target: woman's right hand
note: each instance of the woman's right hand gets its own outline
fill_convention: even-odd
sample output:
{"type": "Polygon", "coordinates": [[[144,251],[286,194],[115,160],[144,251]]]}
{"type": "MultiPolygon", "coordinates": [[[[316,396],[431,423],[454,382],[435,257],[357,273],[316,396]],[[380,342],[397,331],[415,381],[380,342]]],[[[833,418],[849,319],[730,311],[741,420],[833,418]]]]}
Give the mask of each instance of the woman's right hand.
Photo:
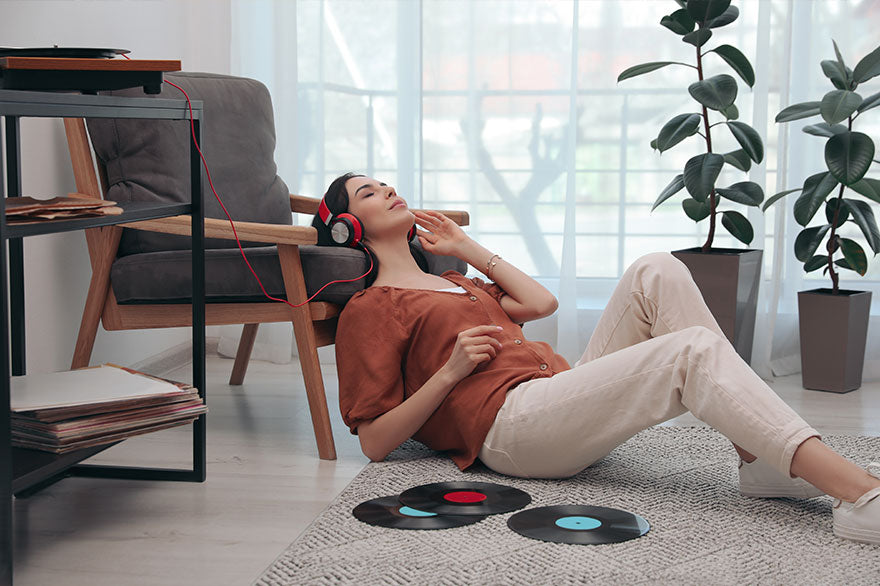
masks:
{"type": "Polygon", "coordinates": [[[450,377],[454,384],[471,374],[478,364],[494,359],[502,347],[501,342],[492,336],[502,332],[502,327],[491,325],[483,325],[461,331],[458,335],[450,357],[442,368],[450,377]]]}

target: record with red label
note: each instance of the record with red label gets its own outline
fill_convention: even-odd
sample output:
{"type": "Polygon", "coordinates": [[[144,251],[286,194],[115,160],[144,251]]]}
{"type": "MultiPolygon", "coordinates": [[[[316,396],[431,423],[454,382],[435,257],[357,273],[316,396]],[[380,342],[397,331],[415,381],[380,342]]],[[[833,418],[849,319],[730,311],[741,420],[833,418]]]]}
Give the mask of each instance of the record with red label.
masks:
{"type": "Polygon", "coordinates": [[[508,520],[508,528],[526,537],[549,542],[575,544],[605,544],[622,542],[645,535],[650,529],[649,523],[641,516],[614,508],[578,505],[559,505],[529,509],[512,515],[508,520]]]}
{"type": "Polygon", "coordinates": [[[374,499],[361,503],[353,509],[354,516],[361,521],[373,525],[384,527],[402,529],[419,529],[423,530],[451,528],[473,524],[483,520],[486,516],[470,515],[440,515],[436,513],[417,510],[402,504],[396,495],[374,499]]]}
{"type": "Polygon", "coordinates": [[[509,512],[522,508],[531,502],[531,497],[525,492],[516,488],[493,483],[462,481],[433,483],[419,486],[404,491],[399,497],[401,503],[418,510],[447,515],[488,515],[509,512]]]}

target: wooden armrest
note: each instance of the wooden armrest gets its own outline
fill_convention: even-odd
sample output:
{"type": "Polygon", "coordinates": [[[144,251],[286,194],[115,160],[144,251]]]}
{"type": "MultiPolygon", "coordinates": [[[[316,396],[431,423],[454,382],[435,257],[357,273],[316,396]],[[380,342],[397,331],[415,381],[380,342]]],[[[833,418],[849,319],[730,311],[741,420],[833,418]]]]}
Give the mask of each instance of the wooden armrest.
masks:
{"type": "MultiPolygon", "coordinates": [[[[290,206],[292,212],[309,214],[313,215],[317,213],[321,199],[300,195],[290,194],[290,206]]],[[[421,210],[424,211],[437,211],[445,215],[461,226],[465,226],[469,225],[469,215],[467,211],[449,210],[421,210]]]]}
{"type": "Polygon", "coordinates": [[[292,212],[308,214],[313,215],[317,213],[321,199],[317,198],[293,194],[289,194],[290,202],[290,208],[292,212]]]}
{"type": "Polygon", "coordinates": [[[448,217],[460,226],[465,226],[469,225],[469,213],[465,211],[453,210],[420,210],[423,211],[435,211],[443,214],[448,217]]]}
{"type": "MultiPolygon", "coordinates": [[[[235,221],[235,229],[241,241],[271,244],[306,245],[317,243],[317,230],[310,226],[297,226],[262,223],[235,221]]],[[[188,214],[171,217],[119,224],[127,228],[187,236],[191,235],[191,218],[188,214]]],[[[235,236],[228,220],[211,218],[205,218],[205,237],[234,240],[235,236]]]]}

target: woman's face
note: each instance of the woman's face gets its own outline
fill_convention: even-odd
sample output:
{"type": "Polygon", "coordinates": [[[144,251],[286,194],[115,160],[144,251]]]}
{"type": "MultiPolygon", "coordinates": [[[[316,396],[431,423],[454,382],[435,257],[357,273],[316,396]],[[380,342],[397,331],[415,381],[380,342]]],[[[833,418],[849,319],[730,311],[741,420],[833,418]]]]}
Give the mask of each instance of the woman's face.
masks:
{"type": "Polygon", "coordinates": [[[350,179],[346,182],[345,186],[349,199],[348,211],[359,218],[364,225],[367,242],[374,242],[388,238],[393,239],[404,238],[414,222],[415,216],[409,209],[405,201],[398,195],[393,187],[369,177],[358,176],[350,179]]]}

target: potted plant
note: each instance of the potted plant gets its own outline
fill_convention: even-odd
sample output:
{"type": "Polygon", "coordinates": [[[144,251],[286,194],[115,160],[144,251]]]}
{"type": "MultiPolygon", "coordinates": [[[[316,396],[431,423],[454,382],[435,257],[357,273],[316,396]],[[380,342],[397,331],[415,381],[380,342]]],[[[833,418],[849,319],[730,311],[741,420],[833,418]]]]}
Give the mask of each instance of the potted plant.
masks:
{"type": "Polygon", "coordinates": [[[695,49],[695,64],[673,61],[651,62],[630,67],[619,75],[618,82],[672,65],[694,68],[697,80],[688,86],[689,95],[697,102],[697,111],[678,114],[663,125],[651,146],[661,153],[696,135],[701,137],[702,150],[686,162],[682,173],[675,176],[655,201],[651,211],[684,188],[688,195],[681,203],[684,213],[695,222],[709,220],[708,236],[702,246],[672,252],[687,265],[709,308],[725,333],[745,361],[750,361],[762,257],[762,250],[718,248],[712,247],[719,215],[722,225],[734,237],[747,245],[753,241],[754,232],[749,220],[737,210],[719,208],[723,203],[732,202],[758,207],[765,198],[761,185],[750,181],[741,181],[725,187],[715,187],[724,165],[747,173],[752,163],[759,164],[763,158],[763,144],[759,134],[750,125],[738,120],[738,110],[735,104],[738,88],[736,78],[726,73],[705,77],[704,60],[710,57],[724,62],[751,88],[755,80],[753,68],[744,54],[732,45],[723,44],[711,49],[704,48],[716,29],[734,22],[739,15],[738,9],[727,0],[675,0],[679,8],[661,19],[660,24],[681,37],[682,41],[695,49]],[[727,152],[718,152],[717,131],[718,127],[725,128],[740,148],[727,152]]]}
{"type": "Polygon", "coordinates": [[[794,218],[803,228],[794,242],[795,255],[807,273],[822,269],[831,279],[832,287],[799,292],[798,298],[803,387],[810,389],[845,392],[859,388],[861,382],[872,292],[839,289],[838,268],[865,275],[869,263],[864,248],[854,239],[842,235],[849,228],[853,236],[860,231],[875,256],[880,250],[880,235],[871,206],[864,200],[843,196],[856,194],[880,203],[880,180],[867,177],[875,157],[875,144],[869,135],[853,130],[855,122],[867,111],[880,105],[880,92],[863,98],[856,90],[862,84],[880,74],[880,46],[861,59],[853,70],[846,66],[837,45],[833,42],[836,59],[821,61],[821,69],[835,87],[819,100],[796,104],[783,109],[776,117],[776,122],[787,122],[819,115],[823,121],[802,128],[806,133],[824,138],[824,157],[827,170],[807,177],[801,188],[787,190],[772,196],[764,205],[764,209],[790,193],[801,192],[794,204],[794,218]],[[818,215],[819,225],[808,226],[818,215]],[[824,242],[822,253],[816,253],[824,242]]]}

